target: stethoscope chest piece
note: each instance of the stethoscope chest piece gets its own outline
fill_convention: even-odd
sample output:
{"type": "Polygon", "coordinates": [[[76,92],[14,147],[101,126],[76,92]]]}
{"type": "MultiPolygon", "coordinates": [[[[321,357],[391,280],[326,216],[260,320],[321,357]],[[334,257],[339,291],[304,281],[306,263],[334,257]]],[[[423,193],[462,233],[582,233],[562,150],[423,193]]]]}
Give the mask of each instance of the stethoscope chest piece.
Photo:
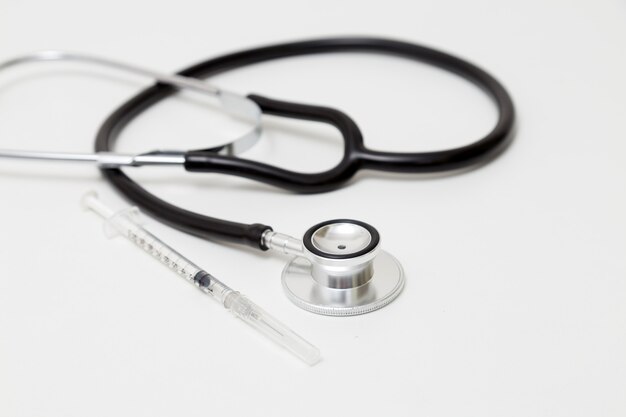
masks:
{"type": "Polygon", "coordinates": [[[401,265],[394,257],[380,249],[380,238],[378,232],[371,226],[360,221],[341,219],[328,221],[314,226],[307,231],[302,242],[302,256],[295,257],[287,264],[282,274],[282,284],[288,298],[299,307],[314,313],[333,316],[347,316],[363,314],[382,308],[396,298],[404,287],[404,275],[401,265]]]}

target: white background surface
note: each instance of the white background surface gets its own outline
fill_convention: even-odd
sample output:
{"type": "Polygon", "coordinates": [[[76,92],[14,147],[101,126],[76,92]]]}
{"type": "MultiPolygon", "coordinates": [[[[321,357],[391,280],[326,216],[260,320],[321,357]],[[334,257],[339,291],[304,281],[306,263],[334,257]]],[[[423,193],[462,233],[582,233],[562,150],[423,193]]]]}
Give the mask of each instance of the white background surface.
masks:
{"type": "MultiPolygon", "coordinates": [[[[126,205],[92,167],[2,161],[0,169],[0,416],[199,416],[286,415],[501,416],[626,416],[626,124],[626,4],[622,1],[388,1],[371,4],[360,1],[165,2],[0,0],[0,58],[46,48],[86,51],[169,72],[222,52],[273,42],[324,35],[363,34],[390,36],[438,47],[479,64],[500,79],[513,94],[519,114],[519,133],[513,146],[494,163],[462,175],[428,178],[363,174],[344,190],[322,195],[298,196],[243,180],[210,175],[192,175],[173,169],[131,171],[152,191],[184,207],[233,220],[265,223],[297,236],[319,220],[345,216],[369,221],[381,231],[385,247],[403,263],[408,281],[402,297],[379,312],[355,318],[324,318],[298,310],[283,296],[279,278],[285,259],[196,239],[150,220],[151,229],[217,276],[249,296],[321,348],[325,361],[311,369],[276,348],[126,241],[104,239],[99,219],[79,209],[79,198],[91,188],[117,209],[126,205]]],[[[233,90],[338,107],[357,119],[371,148],[416,151],[466,144],[490,130],[496,113],[480,91],[453,76],[419,64],[378,56],[345,55],[295,59],[258,66],[219,77],[213,82],[233,90]]],[[[0,74],[0,147],[78,151],[89,151],[100,120],[148,81],[80,65],[43,64],[0,74]]],[[[218,143],[228,125],[201,100],[183,97],[157,106],[125,131],[119,149],[192,148],[218,143]]],[[[248,156],[307,172],[328,168],[341,157],[340,139],[333,129],[271,119],[263,143],[248,156]]]]}

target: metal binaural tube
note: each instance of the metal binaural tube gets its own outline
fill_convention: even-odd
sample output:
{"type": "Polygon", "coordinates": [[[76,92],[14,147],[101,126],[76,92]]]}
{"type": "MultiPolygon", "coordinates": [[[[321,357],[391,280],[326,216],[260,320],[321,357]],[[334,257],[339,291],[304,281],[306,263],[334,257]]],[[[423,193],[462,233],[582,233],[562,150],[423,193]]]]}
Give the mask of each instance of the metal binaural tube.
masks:
{"type": "Polygon", "coordinates": [[[134,65],[110,59],[79,53],[56,50],[45,50],[17,57],[0,63],[0,70],[5,69],[22,64],[45,61],[69,61],[89,63],[103,66],[148,77],[173,86],[194,90],[199,92],[206,93],[216,96],[222,92],[219,88],[201,80],[181,76],[173,74],[166,74],[155,71],[134,65]]]}
{"type": "Polygon", "coordinates": [[[89,153],[44,152],[40,151],[12,150],[0,149],[0,158],[48,161],[81,162],[95,163],[101,167],[114,167],[131,166],[135,167],[152,165],[167,166],[182,166],[185,161],[184,152],[168,151],[158,151],[140,154],[120,154],[107,152],[89,153]]]}
{"type": "MultiPolygon", "coordinates": [[[[236,155],[246,151],[256,144],[260,138],[262,132],[261,117],[261,110],[255,102],[242,95],[223,90],[200,79],[173,74],[166,74],[148,69],[114,60],[85,54],[53,50],[47,50],[17,57],[0,63],[0,71],[27,63],[57,61],[79,62],[98,65],[147,77],[180,89],[187,89],[215,97],[218,101],[223,111],[250,124],[251,128],[244,134],[230,142],[213,147],[208,151],[221,155],[236,155]]],[[[95,163],[102,168],[115,168],[124,166],[171,165],[181,166],[185,164],[185,152],[179,151],[155,151],[138,154],[119,154],[111,152],[83,153],[51,152],[0,149],[0,158],[40,160],[74,162],[86,162],[95,163]]]]}

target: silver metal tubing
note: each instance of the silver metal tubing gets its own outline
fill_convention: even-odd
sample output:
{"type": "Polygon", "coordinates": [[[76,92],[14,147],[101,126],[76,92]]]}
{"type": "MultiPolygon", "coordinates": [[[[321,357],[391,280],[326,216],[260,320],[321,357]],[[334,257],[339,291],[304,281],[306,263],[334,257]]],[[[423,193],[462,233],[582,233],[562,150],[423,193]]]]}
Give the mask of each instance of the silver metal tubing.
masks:
{"type": "Polygon", "coordinates": [[[134,65],[113,60],[80,53],[76,53],[56,50],[45,50],[13,58],[4,62],[0,63],[0,71],[15,66],[22,64],[45,61],[69,61],[89,63],[103,66],[140,75],[145,76],[176,87],[185,88],[217,96],[221,91],[219,88],[201,80],[172,74],[170,75],[147,69],[134,65]]]}
{"type": "Polygon", "coordinates": [[[98,153],[70,153],[52,152],[24,151],[4,150],[0,149],[0,158],[24,159],[33,160],[74,162],[83,162],[96,163],[98,166],[110,168],[128,166],[137,167],[151,165],[166,165],[179,166],[183,165],[185,161],[184,152],[166,151],[159,151],[136,155],[126,154],[120,154],[104,152],[98,153]]]}
{"type": "MultiPolygon", "coordinates": [[[[253,126],[242,135],[230,142],[213,147],[209,151],[223,155],[235,155],[245,152],[257,143],[262,133],[261,117],[262,112],[256,103],[244,96],[223,90],[202,80],[173,74],[166,74],[113,60],[84,54],[54,50],[47,50],[17,57],[0,63],[0,71],[23,64],[36,62],[59,61],[81,62],[103,66],[148,77],[172,86],[211,95],[218,99],[223,111],[232,116],[238,117],[253,126]]],[[[153,151],[136,155],[109,153],[74,153],[15,150],[0,149],[0,158],[80,162],[90,162],[102,167],[111,167],[157,165],[183,165],[185,152],[179,151],[153,151]]]]}
{"type": "Polygon", "coordinates": [[[272,231],[273,230],[267,230],[262,236],[262,242],[267,248],[284,254],[302,256],[303,254],[302,241],[288,235],[272,231]]]}
{"type": "Polygon", "coordinates": [[[86,153],[70,153],[50,152],[28,151],[0,149],[0,158],[24,159],[41,160],[54,160],[72,162],[97,162],[99,158],[98,154],[86,153]]]}

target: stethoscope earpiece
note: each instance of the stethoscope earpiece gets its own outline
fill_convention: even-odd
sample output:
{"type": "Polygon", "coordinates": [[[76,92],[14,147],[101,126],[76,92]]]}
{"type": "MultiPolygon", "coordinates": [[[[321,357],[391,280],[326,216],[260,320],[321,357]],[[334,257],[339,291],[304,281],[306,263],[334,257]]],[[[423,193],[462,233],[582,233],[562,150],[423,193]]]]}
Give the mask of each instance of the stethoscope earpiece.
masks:
{"type": "Polygon", "coordinates": [[[295,239],[273,232],[267,232],[265,241],[270,248],[297,255],[285,266],[282,275],[282,284],[288,298],[300,308],[318,314],[333,316],[349,316],[363,314],[380,309],[395,299],[404,287],[404,274],[401,266],[395,258],[380,248],[380,236],[375,228],[364,222],[347,219],[338,219],[324,222],[311,227],[305,234],[299,248],[295,239]]]}

